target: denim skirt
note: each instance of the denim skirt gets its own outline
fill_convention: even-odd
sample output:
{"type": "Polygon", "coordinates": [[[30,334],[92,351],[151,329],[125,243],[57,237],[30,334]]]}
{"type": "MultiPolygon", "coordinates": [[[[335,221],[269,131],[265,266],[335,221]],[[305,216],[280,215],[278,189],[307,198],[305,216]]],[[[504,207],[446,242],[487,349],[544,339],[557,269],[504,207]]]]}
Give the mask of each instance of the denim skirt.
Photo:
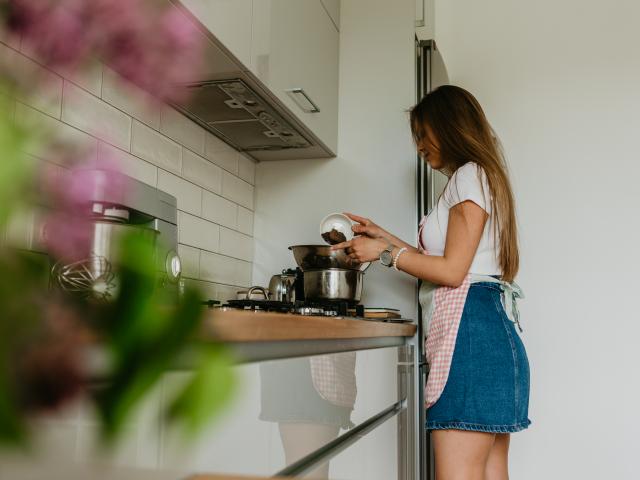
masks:
{"type": "Polygon", "coordinates": [[[470,285],[460,323],[448,379],[440,398],[427,410],[426,429],[452,429],[499,433],[510,433],[522,430],[529,426],[528,410],[530,381],[529,365],[525,348],[513,324],[507,316],[501,301],[502,290],[500,284],[481,282],[470,285]]]}

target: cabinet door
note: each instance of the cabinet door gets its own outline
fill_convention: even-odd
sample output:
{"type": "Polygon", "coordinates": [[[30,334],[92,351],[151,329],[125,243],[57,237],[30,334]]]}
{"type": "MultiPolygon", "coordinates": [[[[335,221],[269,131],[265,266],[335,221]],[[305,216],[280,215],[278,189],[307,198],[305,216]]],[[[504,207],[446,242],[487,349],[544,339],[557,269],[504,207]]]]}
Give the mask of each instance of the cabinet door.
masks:
{"type": "Polygon", "coordinates": [[[253,33],[251,69],[290,110],[333,151],[337,150],[338,78],[339,31],[320,0],[253,0],[253,33]],[[318,108],[320,112],[308,112],[298,104],[305,94],[318,108]],[[297,94],[298,102],[288,92],[295,89],[300,89],[305,93],[297,94]]]}
{"type": "Polygon", "coordinates": [[[189,9],[198,20],[206,27],[245,65],[249,65],[251,61],[251,50],[252,0],[181,0],[182,4],[189,9]]]}

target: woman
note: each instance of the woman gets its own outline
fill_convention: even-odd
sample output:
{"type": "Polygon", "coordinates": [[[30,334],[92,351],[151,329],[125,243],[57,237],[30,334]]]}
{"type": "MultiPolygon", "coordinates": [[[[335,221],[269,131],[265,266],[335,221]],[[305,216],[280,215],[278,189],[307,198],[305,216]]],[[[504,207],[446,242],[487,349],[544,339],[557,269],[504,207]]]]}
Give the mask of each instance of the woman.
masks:
{"type": "Polygon", "coordinates": [[[499,144],[478,102],[468,91],[454,86],[442,86],[425,96],[410,112],[411,128],[418,152],[431,167],[447,174],[449,180],[435,207],[420,225],[418,249],[403,241],[367,219],[350,214],[357,237],[332,248],[346,248],[351,257],[361,262],[377,260],[422,280],[420,296],[427,336],[426,349],[430,370],[426,391],[427,428],[432,431],[437,480],[460,479],[508,479],[509,434],[528,428],[529,368],[526,352],[514,325],[519,325],[515,299],[522,295],[513,281],[519,266],[514,199],[499,144]]]}

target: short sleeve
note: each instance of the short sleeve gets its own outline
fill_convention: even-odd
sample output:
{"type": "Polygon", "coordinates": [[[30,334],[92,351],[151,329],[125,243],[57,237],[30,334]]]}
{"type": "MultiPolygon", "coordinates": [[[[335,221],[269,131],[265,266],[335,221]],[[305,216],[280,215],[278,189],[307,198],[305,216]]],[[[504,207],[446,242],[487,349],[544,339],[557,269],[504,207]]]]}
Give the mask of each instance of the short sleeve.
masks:
{"type": "Polygon", "coordinates": [[[491,213],[491,197],[486,175],[483,169],[473,162],[468,162],[457,170],[452,176],[447,184],[442,197],[448,208],[469,200],[474,202],[489,214],[491,213]]]}

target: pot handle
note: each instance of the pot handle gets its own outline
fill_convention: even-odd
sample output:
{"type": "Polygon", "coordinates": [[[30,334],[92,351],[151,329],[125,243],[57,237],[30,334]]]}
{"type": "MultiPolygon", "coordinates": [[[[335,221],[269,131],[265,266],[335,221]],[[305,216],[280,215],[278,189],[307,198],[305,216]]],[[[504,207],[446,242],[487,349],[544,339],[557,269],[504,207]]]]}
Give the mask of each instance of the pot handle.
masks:
{"type": "Polygon", "coordinates": [[[255,291],[262,293],[266,301],[268,299],[268,295],[265,288],[260,286],[252,286],[247,292],[246,297],[247,299],[251,299],[251,294],[255,291]]]}
{"type": "Polygon", "coordinates": [[[372,262],[367,262],[360,265],[360,271],[364,272],[365,271],[369,268],[372,262]]]}

